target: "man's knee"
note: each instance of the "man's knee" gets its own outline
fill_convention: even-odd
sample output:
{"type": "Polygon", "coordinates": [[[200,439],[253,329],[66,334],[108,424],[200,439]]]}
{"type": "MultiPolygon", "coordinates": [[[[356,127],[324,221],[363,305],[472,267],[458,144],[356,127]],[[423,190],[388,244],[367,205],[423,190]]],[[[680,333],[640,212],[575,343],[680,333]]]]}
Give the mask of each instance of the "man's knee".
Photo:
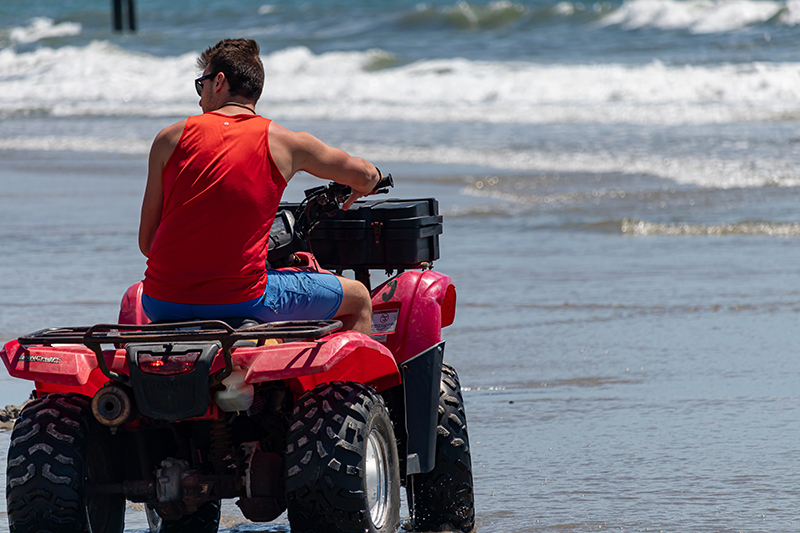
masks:
{"type": "Polygon", "coordinates": [[[358,314],[371,312],[371,295],[365,286],[360,282],[347,278],[340,278],[343,294],[341,307],[338,314],[358,314]]]}
{"type": "Polygon", "coordinates": [[[340,278],[342,289],[342,302],[338,311],[335,316],[343,322],[344,329],[357,331],[369,336],[371,332],[372,309],[371,304],[371,295],[365,286],[360,282],[346,278],[340,278]]]}

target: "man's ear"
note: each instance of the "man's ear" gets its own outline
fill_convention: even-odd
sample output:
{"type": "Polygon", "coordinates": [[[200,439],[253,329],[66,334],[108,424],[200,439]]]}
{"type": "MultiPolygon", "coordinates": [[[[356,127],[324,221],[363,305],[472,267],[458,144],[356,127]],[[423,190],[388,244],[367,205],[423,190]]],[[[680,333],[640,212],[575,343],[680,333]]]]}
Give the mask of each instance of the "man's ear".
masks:
{"type": "Polygon", "coordinates": [[[214,92],[219,92],[224,86],[226,80],[225,75],[224,73],[220,72],[215,76],[214,81],[214,89],[213,87],[214,92]]]}

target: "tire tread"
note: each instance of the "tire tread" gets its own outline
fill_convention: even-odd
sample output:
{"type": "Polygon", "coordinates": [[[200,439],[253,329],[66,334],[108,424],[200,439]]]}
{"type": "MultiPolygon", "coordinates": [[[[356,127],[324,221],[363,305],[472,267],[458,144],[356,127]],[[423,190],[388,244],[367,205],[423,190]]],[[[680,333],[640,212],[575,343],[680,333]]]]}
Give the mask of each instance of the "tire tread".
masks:
{"type": "Polygon", "coordinates": [[[83,529],[84,516],[82,503],[83,465],[82,450],[72,444],[76,441],[83,443],[88,436],[88,424],[84,415],[89,404],[77,395],[51,394],[38,399],[26,405],[12,431],[7,467],[7,481],[6,490],[9,530],[13,533],[44,531],[71,533],[83,529]]]}
{"type": "MultiPolygon", "coordinates": [[[[286,485],[289,519],[293,532],[342,533],[373,531],[367,513],[364,509],[364,499],[362,462],[366,428],[373,410],[383,410],[388,421],[388,413],[381,397],[362,384],[351,382],[333,382],[320,384],[297,400],[293,415],[293,422],[287,437],[286,460],[286,485]]],[[[393,531],[396,526],[390,519],[389,528],[393,531]]]]}
{"type": "Polygon", "coordinates": [[[466,533],[475,531],[474,494],[470,451],[467,430],[467,426],[459,380],[455,368],[443,362],[439,404],[439,417],[437,429],[436,464],[430,473],[414,475],[411,480],[413,499],[411,503],[414,526],[419,531],[446,531],[454,530],[466,533]]]}

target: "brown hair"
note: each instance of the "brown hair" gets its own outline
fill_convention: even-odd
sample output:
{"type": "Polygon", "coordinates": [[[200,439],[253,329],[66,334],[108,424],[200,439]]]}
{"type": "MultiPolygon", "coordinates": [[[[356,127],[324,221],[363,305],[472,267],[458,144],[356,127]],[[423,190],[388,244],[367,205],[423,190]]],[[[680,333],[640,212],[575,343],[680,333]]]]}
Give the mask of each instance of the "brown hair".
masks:
{"type": "Polygon", "coordinates": [[[264,81],[264,72],[263,65],[259,57],[260,51],[259,45],[253,40],[247,39],[225,39],[206,49],[198,59],[197,65],[202,71],[210,66],[210,73],[214,74],[223,72],[229,84],[231,94],[241,96],[256,101],[260,98],[264,81]]]}

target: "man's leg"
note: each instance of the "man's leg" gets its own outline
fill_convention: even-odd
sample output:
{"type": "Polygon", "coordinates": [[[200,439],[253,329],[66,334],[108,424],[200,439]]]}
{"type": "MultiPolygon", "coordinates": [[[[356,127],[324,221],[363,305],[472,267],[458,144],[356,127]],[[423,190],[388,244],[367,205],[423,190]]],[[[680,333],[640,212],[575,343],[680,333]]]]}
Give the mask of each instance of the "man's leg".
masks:
{"type": "Polygon", "coordinates": [[[342,286],[342,301],[340,306],[334,317],[342,321],[344,329],[357,331],[369,335],[371,334],[372,314],[371,297],[369,292],[365,286],[360,282],[348,278],[337,276],[342,286]]]}
{"type": "Polygon", "coordinates": [[[353,330],[369,335],[371,331],[371,323],[372,311],[370,294],[364,285],[357,281],[332,274],[303,271],[291,271],[269,270],[266,290],[256,318],[269,322],[288,320],[311,320],[335,318],[342,321],[345,330],[353,330]]]}

